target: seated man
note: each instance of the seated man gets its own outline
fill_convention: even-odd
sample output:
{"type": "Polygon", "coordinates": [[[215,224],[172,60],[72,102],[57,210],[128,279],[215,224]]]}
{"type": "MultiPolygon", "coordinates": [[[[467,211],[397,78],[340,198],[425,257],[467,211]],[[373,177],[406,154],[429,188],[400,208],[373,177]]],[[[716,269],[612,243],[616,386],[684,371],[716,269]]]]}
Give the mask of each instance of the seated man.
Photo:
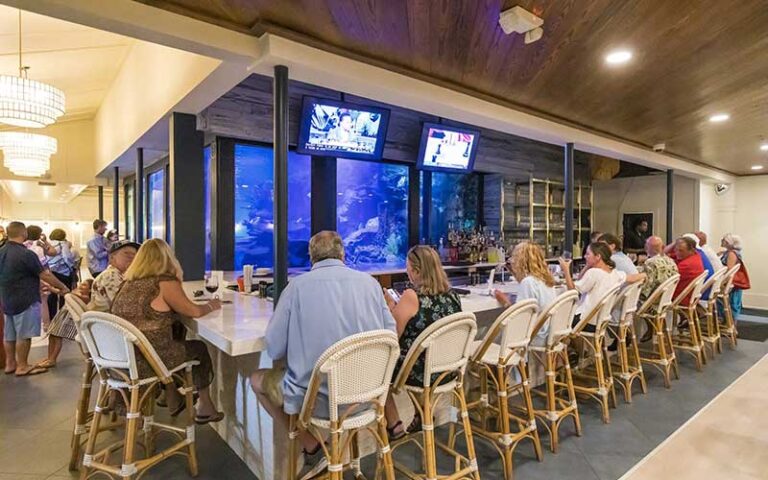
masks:
{"type": "MultiPolygon", "coordinates": [[[[696,244],[692,239],[685,237],[680,237],[674,243],[667,246],[665,251],[676,263],[680,276],[680,280],[675,290],[673,298],[677,298],[679,294],[689,286],[692,281],[705,271],[704,265],[696,249],[696,244]]],[[[683,300],[682,304],[686,304],[690,298],[690,292],[683,300]]]]}
{"type": "MultiPolygon", "coordinates": [[[[646,281],[641,289],[640,298],[640,305],[642,305],[658,288],[662,283],[678,273],[678,268],[674,261],[664,253],[664,244],[662,239],[657,236],[651,236],[646,240],[645,248],[648,258],[644,264],[644,272],[646,275],[646,281]]],[[[641,342],[649,341],[652,337],[653,332],[650,328],[642,338],[641,342]]],[[[655,313],[654,309],[649,313],[655,313]]]]}
{"type": "MultiPolygon", "coordinates": [[[[711,262],[705,251],[700,248],[699,241],[699,237],[692,233],[688,233],[683,235],[684,238],[688,238],[694,242],[696,251],[701,259],[704,269],[708,272],[705,281],[709,279],[716,271],[715,266],[711,262]]],[[[707,290],[702,293],[702,300],[708,300],[710,291],[708,288],[707,290]]]]}
{"type": "Polygon", "coordinates": [[[638,274],[638,270],[631,259],[621,250],[621,240],[614,235],[607,233],[600,237],[599,241],[607,244],[611,252],[611,260],[616,264],[615,269],[624,273],[627,275],[634,275],[638,274]]]}
{"type": "MultiPolygon", "coordinates": [[[[382,329],[396,331],[395,322],[387,306],[379,283],[370,275],[350,269],[344,265],[344,249],[342,240],[336,232],[324,231],[312,236],[309,245],[311,271],[293,279],[282,293],[266,332],[267,353],[274,360],[284,360],[285,367],[256,371],[251,377],[251,385],[260,402],[274,419],[289,428],[289,415],[300,413],[315,362],[327,348],[346,337],[363,332],[382,329]]],[[[305,432],[300,438],[305,454],[314,455],[321,449],[315,438],[305,432]]],[[[318,399],[327,398],[327,387],[322,385],[318,399]]]]}
{"type": "Polygon", "coordinates": [[[129,240],[119,240],[111,245],[109,253],[109,262],[107,267],[94,281],[90,288],[91,292],[88,310],[92,310],[104,312],[109,312],[113,301],[123,282],[123,275],[130,266],[140,247],[138,243],[133,242],[129,240]]]}

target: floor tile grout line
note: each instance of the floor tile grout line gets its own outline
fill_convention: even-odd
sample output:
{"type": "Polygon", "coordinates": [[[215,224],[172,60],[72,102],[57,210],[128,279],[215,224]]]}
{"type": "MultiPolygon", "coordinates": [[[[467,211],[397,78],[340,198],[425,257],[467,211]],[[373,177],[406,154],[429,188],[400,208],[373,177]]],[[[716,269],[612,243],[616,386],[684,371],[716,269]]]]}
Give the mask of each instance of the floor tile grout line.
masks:
{"type": "Polygon", "coordinates": [[[646,463],[659,451],[674,439],[680,432],[701,415],[707,411],[718,399],[740,382],[754,369],[760,365],[765,361],[768,361],[768,354],[766,354],[756,362],[730,384],[721,391],[697,412],[692,416],[648,454],[623,475],[619,480],[628,480],[633,473],[646,463]]]}

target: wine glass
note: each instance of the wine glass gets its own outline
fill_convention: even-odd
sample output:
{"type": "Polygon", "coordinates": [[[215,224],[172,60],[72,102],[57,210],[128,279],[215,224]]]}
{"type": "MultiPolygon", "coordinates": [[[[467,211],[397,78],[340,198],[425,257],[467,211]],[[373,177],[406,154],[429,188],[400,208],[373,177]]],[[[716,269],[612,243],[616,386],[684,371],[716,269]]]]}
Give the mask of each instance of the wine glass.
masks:
{"type": "Polygon", "coordinates": [[[205,290],[210,294],[211,294],[213,298],[217,298],[217,296],[213,295],[218,290],[219,286],[218,280],[218,276],[212,275],[209,271],[205,276],[205,290]]]}

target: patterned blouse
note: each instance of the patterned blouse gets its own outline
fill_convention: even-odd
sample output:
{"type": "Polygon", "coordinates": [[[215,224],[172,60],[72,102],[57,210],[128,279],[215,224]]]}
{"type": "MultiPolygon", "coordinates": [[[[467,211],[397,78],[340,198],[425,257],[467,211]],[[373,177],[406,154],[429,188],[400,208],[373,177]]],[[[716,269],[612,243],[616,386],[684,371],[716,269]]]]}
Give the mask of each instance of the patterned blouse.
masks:
{"type": "MultiPolygon", "coordinates": [[[[407,323],[403,332],[399,339],[400,349],[400,354],[395,371],[395,377],[397,376],[409,350],[419,335],[430,325],[444,317],[461,311],[461,302],[456,292],[450,291],[446,293],[434,295],[427,295],[417,294],[419,302],[419,310],[407,323]]],[[[423,353],[416,361],[407,381],[409,385],[423,386],[425,361],[423,353]]],[[[433,383],[440,375],[435,374],[432,379],[433,383]]]]}
{"type": "Polygon", "coordinates": [[[109,265],[94,281],[91,288],[91,300],[87,309],[103,312],[110,312],[113,301],[119,290],[123,282],[123,275],[115,266],[109,265]]]}
{"type": "MultiPolygon", "coordinates": [[[[674,261],[669,257],[665,255],[656,255],[646,260],[644,264],[644,272],[647,278],[641,290],[640,298],[641,302],[645,302],[662,283],[678,273],[678,269],[674,261]]],[[[655,308],[652,308],[650,312],[655,313],[655,308]]]]}

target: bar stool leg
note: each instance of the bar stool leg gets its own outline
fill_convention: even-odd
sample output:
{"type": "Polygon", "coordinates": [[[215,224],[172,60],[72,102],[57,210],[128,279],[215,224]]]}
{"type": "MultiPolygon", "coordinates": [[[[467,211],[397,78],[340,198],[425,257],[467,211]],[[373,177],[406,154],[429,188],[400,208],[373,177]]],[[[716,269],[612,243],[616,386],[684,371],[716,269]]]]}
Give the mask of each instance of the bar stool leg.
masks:
{"type": "Polygon", "coordinates": [[[604,340],[601,341],[602,347],[602,359],[605,365],[605,372],[604,377],[607,390],[611,403],[611,408],[617,408],[617,401],[613,373],[613,369],[608,353],[607,345],[604,340]]]}
{"type": "Polygon", "coordinates": [[[543,454],[542,447],[538,430],[536,427],[536,420],[529,381],[528,370],[528,366],[524,359],[521,360],[517,367],[521,377],[523,388],[523,397],[528,415],[529,426],[533,426],[532,439],[536,456],[536,457],[539,462],[543,461],[543,454]]]}
{"type": "Polygon", "coordinates": [[[353,472],[355,479],[363,479],[365,478],[360,467],[360,460],[359,437],[357,431],[353,431],[348,434],[352,437],[349,438],[350,454],[350,460],[351,468],[353,472]]]}
{"type": "Polygon", "coordinates": [[[289,438],[288,477],[289,480],[296,480],[298,473],[296,469],[298,458],[298,437],[299,433],[297,428],[298,420],[298,416],[294,414],[289,416],[289,430],[288,434],[289,438]]]}
{"type": "Polygon", "coordinates": [[[602,421],[607,424],[610,423],[610,417],[608,400],[609,396],[609,390],[605,378],[602,343],[599,337],[595,337],[592,346],[594,349],[596,374],[600,399],[602,414],[602,421]]]}
{"type": "Polygon", "coordinates": [[[671,372],[670,357],[667,352],[667,343],[669,343],[670,352],[674,352],[671,337],[667,331],[664,318],[663,317],[660,321],[656,320],[655,324],[657,340],[657,346],[659,353],[659,357],[662,361],[664,367],[662,371],[664,379],[664,385],[667,389],[671,388],[671,372]]]}
{"type": "Polygon", "coordinates": [[[184,375],[185,387],[185,397],[187,416],[187,432],[188,439],[191,435],[191,441],[188,447],[188,463],[190,475],[194,476],[198,476],[198,461],[196,453],[195,424],[194,387],[192,372],[192,367],[188,366],[185,370],[184,375]]]}
{"type": "Polygon", "coordinates": [[[129,404],[126,417],[125,436],[125,440],[123,452],[123,458],[121,470],[123,479],[133,479],[136,472],[136,467],[134,461],[134,452],[138,428],[139,420],[141,416],[139,384],[134,384],[129,387],[129,404]]]}
{"type": "Polygon", "coordinates": [[[89,476],[91,461],[100,427],[102,414],[102,410],[107,407],[109,399],[109,390],[107,386],[106,381],[103,377],[100,377],[100,381],[95,408],[83,457],[83,463],[80,476],[81,480],[86,480],[89,476]]]}
{"type": "MultiPolygon", "coordinates": [[[[558,421],[554,416],[556,415],[557,405],[555,394],[555,384],[556,360],[555,353],[546,352],[546,363],[545,378],[547,390],[547,415],[549,424],[550,436],[550,448],[553,453],[557,453],[558,447],[558,421]]],[[[566,367],[568,361],[566,357],[566,367]]]]}
{"type": "Polygon", "coordinates": [[[378,434],[380,441],[380,445],[381,459],[386,480],[395,480],[394,465],[393,459],[388,437],[388,433],[386,427],[386,419],[384,415],[384,408],[380,404],[377,408],[379,418],[378,427],[378,434]]]}
{"type": "Polygon", "coordinates": [[[436,451],[436,447],[434,431],[434,422],[432,404],[432,393],[433,387],[429,387],[424,390],[423,397],[423,402],[422,425],[424,440],[424,455],[426,478],[431,479],[437,478],[436,451]]]}
{"type": "Polygon", "coordinates": [[[77,469],[81,459],[80,455],[81,451],[81,439],[83,435],[87,434],[88,410],[91,395],[93,376],[94,378],[94,366],[91,358],[85,359],[85,370],[83,374],[79,398],[76,411],[74,427],[71,442],[71,453],[69,465],[69,470],[73,471],[77,469]]]}
{"type": "Polygon", "coordinates": [[[329,477],[330,480],[342,480],[343,468],[343,460],[342,462],[343,452],[341,449],[341,429],[339,420],[330,421],[330,438],[331,444],[330,446],[331,456],[328,467],[329,477]]]}
{"type": "Polygon", "coordinates": [[[582,436],[582,430],[576,397],[573,379],[571,370],[567,355],[567,350],[563,350],[560,354],[562,357],[565,364],[565,376],[570,403],[574,406],[574,411],[573,416],[576,433],[577,436],[582,436]]]}
{"type": "MultiPolygon", "coordinates": [[[[465,439],[472,476],[476,480],[480,480],[479,472],[473,440],[470,420],[465,396],[463,386],[462,388],[463,381],[456,387],[456,394],[458,397],[460,404],[460,414],[462,419],[465,439]]],[[[435,478],[434,474],[433,476],[428,476],[428,478],[435,478]]],[[[510,459],[510,468],[511,466],[511,457],[510,459]]]]}
{"type": "Polygon", "coordinates": [[[646,395],[647,391],[647,384],[643,369],[642,364],[639,348],[635,326],[633,321],[629,326],[629,332],[631,340],[632,351],[634,360],[634,364],[633,367],[639,371],[639,375],[641,386],[641,392],[646,395]]]}

